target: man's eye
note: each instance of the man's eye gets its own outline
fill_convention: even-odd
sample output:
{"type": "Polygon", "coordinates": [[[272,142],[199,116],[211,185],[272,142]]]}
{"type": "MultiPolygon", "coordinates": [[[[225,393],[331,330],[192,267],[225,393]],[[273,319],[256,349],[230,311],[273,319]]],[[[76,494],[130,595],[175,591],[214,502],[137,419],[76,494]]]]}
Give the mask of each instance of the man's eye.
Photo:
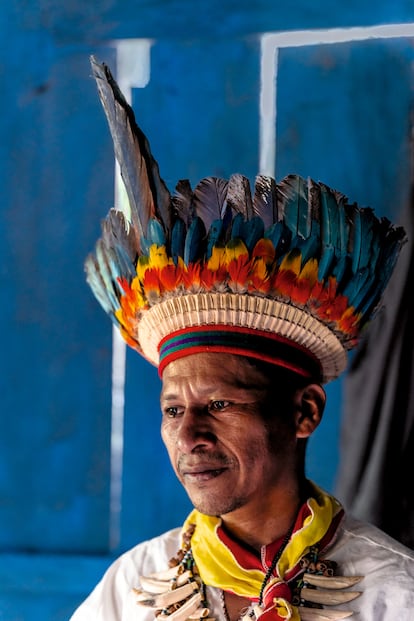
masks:
{"type": "Polygon", "coordinates": [[[178,414],[178,408],[173,406],[172,406],[164,409],[164,415],[168,418],[175,418],[178,414]]]}
{"type": "Polygon", "coordinates": [[[226,408],[230,403],[230,402],[223,400],[214,400],[216,401],[212,401],[210,405],[210,410],[215,411],[220,411],[226,408]]]}

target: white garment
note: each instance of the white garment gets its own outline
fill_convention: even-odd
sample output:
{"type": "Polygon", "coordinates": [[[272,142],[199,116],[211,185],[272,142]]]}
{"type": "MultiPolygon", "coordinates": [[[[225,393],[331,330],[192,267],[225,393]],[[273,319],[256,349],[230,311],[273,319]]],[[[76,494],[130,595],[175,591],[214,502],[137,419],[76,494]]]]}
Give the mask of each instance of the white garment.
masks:
{"type": "MultiPolygon", "coordinates": [[[[338,575],[364,576],[364,578],[354,589],[362,591],[362,595],[353,601],[342,606],[343,609],[353,611],[352,621],[414,621],[414,553],[389,537],[375,527],[346,516],[339,530],[335,541],[326,553],[326,558],[338,562],[338,575]]],[[[70,621],[154,621],[153,611],[137,605],[132,589],[139,586],[139,576],[163,570],[168,567],[168,560],[175,555],[180,546],[180,529],[175,529],[149,541],[140,544],[124,554],[113,563],[90,595],[74,614],[70,621]]],[[[218,589],[207,587],[208,604],[212,612],[210,616],[220,621],[225,621],[220,599],[220,593],[218,589]]]]}

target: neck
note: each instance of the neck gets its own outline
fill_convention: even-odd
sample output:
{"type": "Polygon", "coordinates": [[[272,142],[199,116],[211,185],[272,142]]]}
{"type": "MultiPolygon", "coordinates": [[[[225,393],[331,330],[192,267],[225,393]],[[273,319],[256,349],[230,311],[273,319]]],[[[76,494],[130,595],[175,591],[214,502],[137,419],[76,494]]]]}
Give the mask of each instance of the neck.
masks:
{"type": "Polygon", "coordinates": [[[264,546],[269,544],[284,536],[290,529],[296,517],[303,500],[299,488],[295,489],[284,490],[278,494],[274,494],[260,504],[260,507],[254,506],[243,507],[221,517],[226,530],[235,538],[258,551],[264,546]]]}

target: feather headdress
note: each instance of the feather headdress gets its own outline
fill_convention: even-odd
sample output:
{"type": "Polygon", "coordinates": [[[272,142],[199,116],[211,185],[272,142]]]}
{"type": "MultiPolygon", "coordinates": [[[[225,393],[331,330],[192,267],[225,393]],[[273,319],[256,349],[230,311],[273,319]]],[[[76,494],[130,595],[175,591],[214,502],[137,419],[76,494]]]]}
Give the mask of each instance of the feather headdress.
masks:
{"type": "Polygon", "coordinates": [[[171,195],[162,179],[146,138],[136,123],[133,111],[124,98],[106,65],[98,63],[92,56],[92,69],[114,142],[114,148],[129,201],[130,216],[112,208],[102,226],[102,236],[85,262],[87,280],[99,302],[115,323],[128,344],[162,370],[169,360],[198,351],[226,351],[252,356],[290,368],[300,373],[319,377],[326,382],[337,377],[346,367],[346,351],[354,346],[362,329],[376,309],[394,266],[405,237],[403,229],[375,216],[372,210],[348,203],[346,196],[320,183],[291,174],[277,184],[271,177],[258,175],[252,194],[247,177],[235,173],[228,180],[212,177],[203,178],[193,190],[188,180],[180,180],[171,195]]]}

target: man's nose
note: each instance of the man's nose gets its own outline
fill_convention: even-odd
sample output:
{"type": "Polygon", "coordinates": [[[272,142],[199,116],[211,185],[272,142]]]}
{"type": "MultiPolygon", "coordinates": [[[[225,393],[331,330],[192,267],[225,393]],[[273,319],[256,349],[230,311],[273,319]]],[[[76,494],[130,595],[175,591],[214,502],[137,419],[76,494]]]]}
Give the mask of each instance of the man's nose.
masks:
{"type": "Polygon", "coordinates": [[[198,408],[187,408],[181,418],[179,427],[177,432],[176,443],[180,451],[187,454],[200,449],[210,448],[215,442],[215,436],[212,430],[208,412],[198,408]]]}

